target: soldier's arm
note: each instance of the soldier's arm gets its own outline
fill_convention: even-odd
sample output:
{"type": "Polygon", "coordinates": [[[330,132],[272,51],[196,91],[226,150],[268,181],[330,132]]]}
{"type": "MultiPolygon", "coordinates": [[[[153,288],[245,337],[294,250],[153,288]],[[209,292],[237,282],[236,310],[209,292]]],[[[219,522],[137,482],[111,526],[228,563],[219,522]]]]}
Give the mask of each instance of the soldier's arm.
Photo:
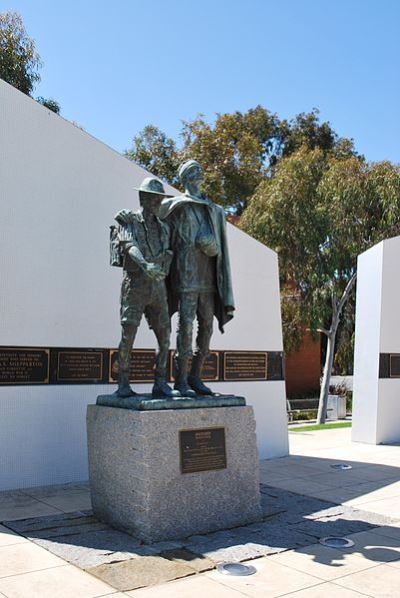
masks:
{"type": "Polygon", "coordinates": [[[119,241],[122,253],[129,256],[132,261],[136,263],[143,272],[150,278],[157,280],[162,280],[165,276],[164,272],[158,265],[151,262],[147,262],[139,248],[136,240],[132,233],[123,226],[121,226],[119,232],[119,241]]]}

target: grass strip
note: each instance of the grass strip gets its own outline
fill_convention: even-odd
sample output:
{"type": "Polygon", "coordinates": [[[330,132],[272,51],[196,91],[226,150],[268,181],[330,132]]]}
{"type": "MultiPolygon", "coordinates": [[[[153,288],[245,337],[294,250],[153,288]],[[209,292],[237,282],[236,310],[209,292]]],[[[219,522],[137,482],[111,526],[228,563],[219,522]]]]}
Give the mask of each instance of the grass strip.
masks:
{"type": "Polygon", "coordinates": [[[331,423],[315,425],[295,426],[289,426],[289,432],[296,432],[311,431],[324,430],[340,428],[348,428],[352,426],[352,422],[340,422],[336,423],[331,423]]]}

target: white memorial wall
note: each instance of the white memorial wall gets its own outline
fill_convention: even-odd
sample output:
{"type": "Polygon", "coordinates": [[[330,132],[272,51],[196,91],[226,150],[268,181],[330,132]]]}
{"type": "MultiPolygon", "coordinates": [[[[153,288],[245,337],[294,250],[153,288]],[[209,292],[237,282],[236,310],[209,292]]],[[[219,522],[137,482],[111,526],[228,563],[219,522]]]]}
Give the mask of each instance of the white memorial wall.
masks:
{"type": "Polygon", "coordinates": [[[353,392],[353,413],[352,440],[372,444],[400,443],[400,311],[399,307],[400,287],[399,269],[400,255],[400,236],[381,242],[359,256],[358,261],[356,315],[356,329],[353,392]]]}
{"type": "MultiPolygon", "coordinates": [[[[0,80],[0,220],[1,224],[0,251],[1,290],[0,299],[0,347],[49,348],[53,347],[116,348],[119,341],[119,293],[122,270],[109,266],[109,227],[119,208],[138,208],[138,194],[134,189],[148,173],[93,137],[0,80]]],[[[113,393],[115,386],[107,384],[27,384],[10,385],[0,382],[0,489],[69,482],[87,479],[86,405],[95,402],[97,394],[113,393]]],[[[215,325],[211,348],[221,350],[262,351],[282,352],[282,339],[277,255],[232,225],[227,225],[237,312],[222,336],[215,325]]],[[[211,384],[216,392],[243,395],[255,411],[260,456],[264,458],[282,456],[289,453],[284,380],[218,382],[211,384]]],[[[155,339],[143,321],[134,347],[155,349],[155,339]]],[[[175,343],[176,323],[175,319],[170,345],[175,343]]],[[[141,391],[149,392],[151,384],[139,386],[141,391]]]]}

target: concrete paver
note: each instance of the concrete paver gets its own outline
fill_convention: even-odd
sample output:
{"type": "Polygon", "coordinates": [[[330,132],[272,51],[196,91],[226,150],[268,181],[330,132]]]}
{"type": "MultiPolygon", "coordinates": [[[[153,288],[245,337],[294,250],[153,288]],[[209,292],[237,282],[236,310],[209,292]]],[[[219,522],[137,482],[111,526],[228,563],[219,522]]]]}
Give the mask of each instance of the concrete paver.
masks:
{"type": "Polygon", "coordinates": [[[244,594],[229,587],[223,585],[208,578],[204,575],[187,578],[180,580],[171,582],[155,587],[142,589],[126,592],[126,595],[135,598],[206,598],[243,598],[244,594]]]}
{"type": "Polygon", "coordinates": [[[363,593],[374,598],[397,598],[400,594],[400,570],[385,564],[384,564],[365,571],[356,573],[336,580],[335,583],[345,588],[363,593]]]}
{"type": "Polygon", "coordinates": [[[0,526],[0,547],[15,544],[24,543],[29,541],[24,537],[19,535],[13,532],[9,529],[1,525],[0,526]]]}
{"type": "Polygon", "coordinates": [[[257,569],[257,573],[251,576],[241,577],[226,576],[216,571],[209,572],[205,574],[208,578],[253,598],[273,598],[287,594],[301,589],[308,588],[321,583],[321,580],[316,577],[294,569],[290,569],[282,564],[275,562],[269,557],[265,557],[249,562],[252,565],[257,569]]]}
{"type": "Polygon", "coordinates": [[[323,583],[323,584],[302,590],[294,593],[290,595],[290,598],[365,598],[366,594],[365,593],[361,594],[352,590],[347,589],[336,585],[332,583],[323,583]]]}
{"type": "Polygon", "coordinates": [[[65,565],[65,561],[44,550],[30,542],[0,547],[0,578],[52,567],[57,567],[65,565]]]}
{"type": "Polygon", "coordinates": [[[368,560],[373,562],[382,563],[399,560],[400,558],[400,543],[398,539],[377,533],[375,533],[375,528],[371,531],[367,531],[345,536],[354,542],[354,546],[342,549],[339,552],[350,554],[354,554],[365,557],[368,560]]]}
{"type": "Polygon", "coordinates": [[[52,569],[48,569],[37,571],[0,579],[0,591],[9,598],[94,598],[108,594],[113,591],[113,588],[92,576],[70,565],[64,565],[52,569]]]}
{"type": "Polygon", "coordinates": [[[370,561],[366,558],[354,554],[350,554],[326,547],[319,544],[315,544],[295,551],[290,551],[269,557],[273,561],[280,564],[315,576],[321,579],[329,581],[347,575],[369,568],[376,566],[376,563],[370,561]]]}

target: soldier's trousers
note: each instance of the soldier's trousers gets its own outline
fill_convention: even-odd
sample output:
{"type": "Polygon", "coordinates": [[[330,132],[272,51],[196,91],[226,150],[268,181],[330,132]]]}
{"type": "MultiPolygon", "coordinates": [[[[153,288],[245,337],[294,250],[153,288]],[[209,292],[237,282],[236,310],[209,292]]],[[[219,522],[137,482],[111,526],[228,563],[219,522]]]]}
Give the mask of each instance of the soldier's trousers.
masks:
{"type": "Polygon", "coordinates": [[[119,376],[127,376],[129,372],[130,359],[131,351],[141,319],[144,313],[150,327],[155,333],[159,347],[156,357],[155,378],[165,380],[167,376],[167,369],[169,353],[170,334],[171,332],[165,281],[152,281],[143,275],[133,275],[125,271],[121,291],[121,317],[122,335],[119,347],[119,356],[118,360],[119,370],[119,376]]]}
{"type": "Polygon", "coordinates": [[[203,363],[205,359],[208,355],[213,328],[213,321],[215,300],[215,296],[214,292],[181,292],[179,298],[179,307],[176,362],[178,373],[184,374],[187,367],[188,361],[192,354],[193,326],[196,315],[198,322],[198,329],[191,373],[196,376],[200,376],[203,363]]]}

